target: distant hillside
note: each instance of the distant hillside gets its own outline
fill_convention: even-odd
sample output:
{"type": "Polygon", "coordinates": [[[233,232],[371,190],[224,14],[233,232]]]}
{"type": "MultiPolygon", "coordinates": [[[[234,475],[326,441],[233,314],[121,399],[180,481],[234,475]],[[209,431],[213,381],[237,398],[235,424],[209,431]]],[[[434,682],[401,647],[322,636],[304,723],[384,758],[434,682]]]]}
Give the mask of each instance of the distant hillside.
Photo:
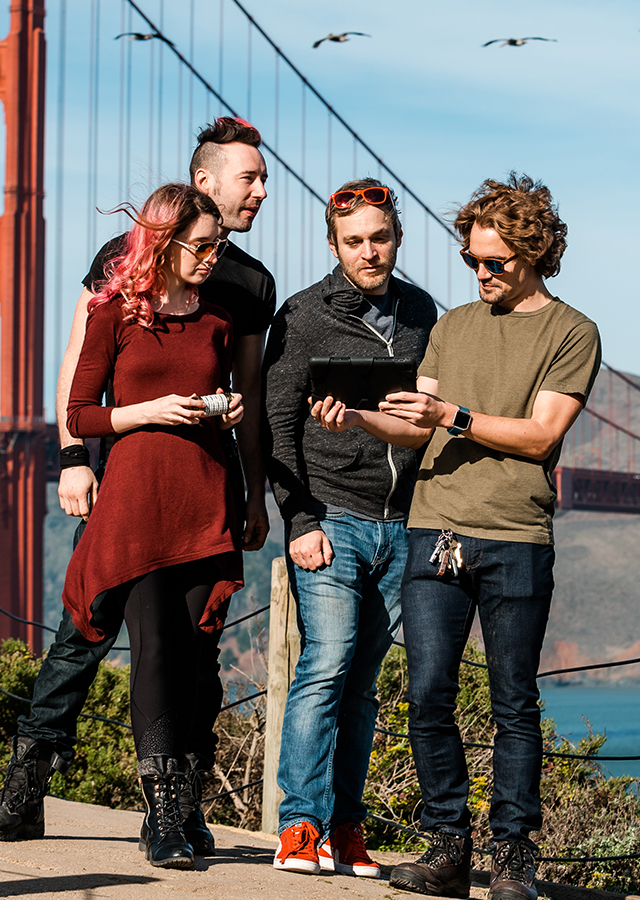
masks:
{"type": "MultiPolygon", "coordinates": [[[[571,510],[557,513],[555,522],[557,559],[555,568],[556,588],[544,650],[542,668],[546,670],[628,658],[640,658],[640,515],[604,513],[571,510]]],[[[640,680],[640,664],[574,676],[571,680],[640,680]]]]}
{"type": "MultiPolygon", "coordinates": [[[[581,468],[600,468],[605,470],[626,471],[629,461],[633,471],[640,471],[640,442],[634,440],[622,432],[613,430],[605,423],[583,411],[565,440],[560,465],[581,468]]],[[[640,392],[606,369],[600,369],[588,403],[589,408],[634,434],[640,435],[640,392]]],[[[630,380],[640,388],[640,376],[627,373],[622,373],[630,380]]]]}

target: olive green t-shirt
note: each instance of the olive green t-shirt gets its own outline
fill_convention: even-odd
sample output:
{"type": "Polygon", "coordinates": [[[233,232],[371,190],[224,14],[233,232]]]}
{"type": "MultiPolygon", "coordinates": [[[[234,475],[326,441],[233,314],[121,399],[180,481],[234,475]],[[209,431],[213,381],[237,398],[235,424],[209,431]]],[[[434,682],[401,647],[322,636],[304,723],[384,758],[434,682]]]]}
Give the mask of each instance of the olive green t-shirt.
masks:
{"type": "MultiPolygon", "coordinates": [[[[529,419],[539,390],[581,395],[585,404],[600,366],[600,341],[596,323],[556,298],[533,313],[510,311],[479,301],[448,311],[433,328],[426,354],[417,374],[438,380],[438,395],[445,400],[487,415],[529,419]]],[[[428,445],[419,472],[408,524],[410,528],[450,529],[455,533],[478,538],[544,544],[553,543],[552,519],[556,493],[550,477],[561,453],[560,443],[544,462],[487,448],[467,438],[450,436],[445,428],[438,427],[428,445]]]]}

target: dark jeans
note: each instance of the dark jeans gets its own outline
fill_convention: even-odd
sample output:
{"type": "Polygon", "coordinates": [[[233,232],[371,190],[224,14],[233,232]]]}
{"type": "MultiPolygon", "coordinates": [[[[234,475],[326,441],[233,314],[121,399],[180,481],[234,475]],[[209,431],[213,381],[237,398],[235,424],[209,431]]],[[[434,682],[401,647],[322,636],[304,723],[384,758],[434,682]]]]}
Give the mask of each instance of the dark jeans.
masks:
{"type": "Polygon", "coordinates": [[[469,782],[464,750],[454,717],[460,664],[476,608],[479,613],[488,664],[493,718],[496,726],[493,760],[494,782],[490,813],[493,841],[522,840],[535,849],[528,835],[542,826],[539,790],[542,748],[536,675],[552,597],[554,552],[553,546],[458,537],[466,566],[459,577],[437,577],[437,569],[428,562],[440,531],[414,528],[410,533],[408,560],[402,586],[402,609],[409,674],[409,726],[411,743],[424,803],[422,823],[425,830],[449,830],[467,835],[471,834],[471,818],[467,803],[469,782]]]}
{"type": "Polygon", "coordinates": [[[53,749],[66,761],[71,762],[75,756],[76,730],[77,719],[84,705],[91,685],[96,676],[99,664],[108,654],[115,642],[123,619],[123,611],[120,610],[119,622],[116,614],[109,630],[101,625],[107,637],[97,644],[87,640],[75,626],[69,613],[65,608],[55,639],[43,662],[34,686],[33,701],[30,714],[21,716],[18,720],[18,734],[35,740],[53,749]]]}

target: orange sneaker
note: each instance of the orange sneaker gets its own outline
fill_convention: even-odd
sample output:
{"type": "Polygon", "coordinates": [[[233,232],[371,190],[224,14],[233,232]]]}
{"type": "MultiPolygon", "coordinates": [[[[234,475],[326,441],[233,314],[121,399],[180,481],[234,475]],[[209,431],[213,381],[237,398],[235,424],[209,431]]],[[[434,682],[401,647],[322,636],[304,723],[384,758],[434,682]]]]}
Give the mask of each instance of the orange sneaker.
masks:
{"type": "Polygon", "coordinates": [[[320,836],[316,828],[310,822],[304,821],[296,825],[291,826],[281,833],[278,848],[275,855],[273,863],[274,868],[305,874],[319,874],[321,870],[318,858],[317,848],[320,836]]]}
{"type": "Polygon", "coordinates": [[[365,847],[362,827],[356,823],[344,823],[333,830],[330,836],[318,849],[318,857],[321,868],[326,871],[334,871],[340,874],[374,878],[379,878],[381,874],[379,865],[369,857],[365,847]]]}

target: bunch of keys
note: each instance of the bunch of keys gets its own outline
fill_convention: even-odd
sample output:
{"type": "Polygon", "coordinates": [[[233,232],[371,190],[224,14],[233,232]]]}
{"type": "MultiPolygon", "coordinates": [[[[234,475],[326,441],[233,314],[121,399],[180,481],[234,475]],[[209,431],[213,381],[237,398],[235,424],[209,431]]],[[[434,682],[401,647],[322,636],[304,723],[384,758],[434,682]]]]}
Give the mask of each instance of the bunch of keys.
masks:
{"type": "Polygon", "coordinates": [[[455,538],[451,530],[443,530],[437,540],[434,551],[430,558],[430,563],[438,566],[437,576],[443,576],[447,570],[452,571],[455,578],[463,567],[462,550],[461,544],[455,538]]]}

